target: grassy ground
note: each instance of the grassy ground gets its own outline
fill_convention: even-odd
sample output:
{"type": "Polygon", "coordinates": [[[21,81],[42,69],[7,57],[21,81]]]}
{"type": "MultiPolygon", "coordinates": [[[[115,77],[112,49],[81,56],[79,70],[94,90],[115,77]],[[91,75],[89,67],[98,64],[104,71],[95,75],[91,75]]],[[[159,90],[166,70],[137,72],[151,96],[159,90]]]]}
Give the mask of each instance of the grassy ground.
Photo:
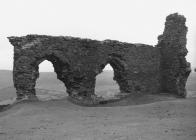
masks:
{"type": "MultiPolygon", "coordinates": [[[[142,95],[134,96],[116,103],[112,103],[105,106],[95,107],[85,107],[74,105],[66,100],[66,96],[62,82],[58,81],[55,74],[47,73],[42,73],[37,82],[37,94],[40,98],[44,98],[48,101],[26,102],[18,103],[8,109],[0,113],[0,140],[186,140],[184,139],[192,140],[196,140],[196,98],[177,99],[164,94],[158,95],[142,95]],[[60,100],[54,100],[57,96],[60,100]]],[[[110,72],[105,72],[97,77],[96,88],[96,93],[99,94],[118,92],[118,87],[112,79],[113,74],[110,72]]],[[[1,90],[0,91],[0,99],[15,97],[15,90],[13,87],[10,78],[8,81],[0,79],[1,90]]],[[[187,87],[189,91],[194,92],[196,91],[196,74],[192,73],[187,83],[187,87]]],[[[9,71],[7,74],[11,74],[9,71]]]]}

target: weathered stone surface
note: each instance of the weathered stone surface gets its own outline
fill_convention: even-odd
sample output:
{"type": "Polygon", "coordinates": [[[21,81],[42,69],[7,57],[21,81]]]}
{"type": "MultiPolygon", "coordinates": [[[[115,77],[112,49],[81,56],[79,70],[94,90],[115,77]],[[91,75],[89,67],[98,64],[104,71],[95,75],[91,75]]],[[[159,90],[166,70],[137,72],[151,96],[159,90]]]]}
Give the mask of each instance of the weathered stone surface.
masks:
{"type": "Polygon", "coordinates": [[[29,35],[21,37],[8,37],[10,42],[14,47],[14,66],[13,73],[14,85],[17,91],[17,95],[18,99],[22,99],[26,98],[31,99],[36,97],[35,88],[36,81],[39,76],[39,64],[45,60],[49,61],[53,64],[55,72],[57,73],[57,78],[63,82],[67,88],[67,92],[73,101],[88,105],[100,103],[102,99],[95,96],[94,92],[96,76],[101,73],[104,67],[109,64],[114,68],[114,79],[119,84],[120,90],[123,94],[125,92],[130,94],[137,93],[141,93],[145,94],[152,93],[160,93],[161,91],[165,91],[176,94],[181,96],[185,96],[185,85],[189,72],[187,63],[185,57],[187,53],[186,46],[186,35],[187,29],[185,25],[185,17],[174,14],[167,17],[166,25],[164,33],[159,38],[159,42],[157,47],[143,44],[133,44],[110,40],[100,41],[87,39],[83,39],[71,37],[66,37],[58,36],[58,37],[42,35],[29,35]]]}
{"type": "Polygon", "coordinates": [[[187,28],[185,24],[186,20],[184,16],[179,15],[177,13],[169,15],[166,19],[164,33],[158,37],[159,42],[158,43],[157,47],[160,48],[161,58],[160,66],[161,82],[161,91],[166,92],[173,93],[183,97],[187,96],[186,95],[186,91],[185,87],[187,79],[191,71],[190,64],[191,63],[187,62],[185,56],[186,56],[188,52],[186,48],[186,40],[187,42],[186,36],[187,32],[187,28]]]}

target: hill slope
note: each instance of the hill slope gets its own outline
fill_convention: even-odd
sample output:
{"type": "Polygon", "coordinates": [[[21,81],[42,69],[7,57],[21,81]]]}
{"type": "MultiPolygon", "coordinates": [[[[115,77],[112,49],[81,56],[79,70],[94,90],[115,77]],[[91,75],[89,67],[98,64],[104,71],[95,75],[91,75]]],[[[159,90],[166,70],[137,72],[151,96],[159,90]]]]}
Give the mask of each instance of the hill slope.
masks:
{"type": "Polygon", "coordinates": [[[44,139],[49,140],[121,140],[183,140],[187,139],[190,140],[196,140],[196,114],[195,110],[196,106],[196,98],[190,98],[185,100],[181,99],[169,101],[165,101],[153,103],[147,105],[108,107],[83,107],[75,105],[65,100],[61,100],[41,102],[35,102],[21,103],[17,104],[8,110],[0,113],[0,139],[4,140],[8,139],[13,140],[40,140],[44,139]]]}
{"type": "MultiPolygon", "coordinates": [[[[176,140],[196,140],[196,98],[178,99],[170,98],[167,96],[135,96],[119,102],[102,107],[84,107],[75,105],[67,101],[62,95],[66,95],[60,91],[62,89],[61,85],[64,85],[60,81],[56,81],[55,74],[45,73],[40,76],[36,87],[47,88],[50,90],[44,89],[37,89],[37,95],[46,97],[45,94],[50,100],[54,95],[59,96],[60,100],[56,100],[41,102],[24,102],[15,104],[5,111],[0,113],[0,140],[37,140],[41,139],[54,140],[90,140],[94,139],[101,140],[127,140],[131,139],[136,140],[163,140],[167,139],[176,140]],[[53,92],[50,86],[52,86],[53,92]]],[[[98,91],[102,89],[108,90],[106,84],[110,88],[115,85],[115,82],[111,82],[112,78],[111,72],[99,76],[97,79],[97,87],[98,91]]],[[[14,96],[16,90],[12,87],[3,87],[0,91],[0,98],[5,98],[14,96]]],[[[196,80],[196,76],[194,72],[189,79],[187,84],[187,88],[194,92],[196,88],[195,84],[196,80]]],[[[1,84],[1,85],[5,85],[5,81],[1,84]]]]}

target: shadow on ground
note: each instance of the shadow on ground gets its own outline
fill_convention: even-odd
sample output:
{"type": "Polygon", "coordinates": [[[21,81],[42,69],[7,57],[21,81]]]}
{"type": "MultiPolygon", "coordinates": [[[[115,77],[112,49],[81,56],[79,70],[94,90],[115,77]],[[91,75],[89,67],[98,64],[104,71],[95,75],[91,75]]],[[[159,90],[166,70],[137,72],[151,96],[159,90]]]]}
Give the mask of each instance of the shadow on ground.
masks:
{"type": "MultiPolygon", "coordinates": [[[[135,94],[129,95],[129,96],[119,100],[114,99],[114,100],[106,100],[97,105],[93,105],[92,107],[109,107],[128,106],[133,106],[140,105],[149,104],[157,102],[174,100],[178,100],[180,98],[170,94],[164,93],[160,93],[162,94],[145,94],[147,95],[141,94],[135,94]]],[[[38,98],[40,100],[36,101],[29,101],[25,100],[20,102],[39,102],[41,103],[53,101],[62,102],[70,104],[71,103],[66,93],[56,91],[40,89],[37,90],[39,91],[38,98]]],[[[14,105],[14,104],[18,103],[15,98],[10,98],[12,99],[5,100],[0,102],[0,112],[1,112],[8,109],[14,105]]]]}

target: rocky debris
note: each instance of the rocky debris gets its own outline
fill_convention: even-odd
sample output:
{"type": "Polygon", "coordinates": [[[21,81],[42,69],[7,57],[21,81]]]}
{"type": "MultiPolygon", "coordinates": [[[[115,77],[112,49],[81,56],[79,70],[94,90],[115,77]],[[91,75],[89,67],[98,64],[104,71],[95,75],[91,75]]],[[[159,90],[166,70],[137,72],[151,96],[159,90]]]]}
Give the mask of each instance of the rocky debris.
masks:
{"type": "Polygon", "coordinates": [[[114,77],[120,88],[121,93],[135,94],[140,93],[144,94],[153,93],[157,94],[162,91],[166,91],[177,94],[184,97],[185,91],[185,85],[189,72],[186,70],[189,64],[186,62],[185,57],[187,53],[186,46],[186,35],[187,29],[185,25],[185,18],[176,14],[172,14],[166,18],[166,26],[163,35],[159,36],[159,42],[157,47],[143,44],[133,44],[111,40],[100,41],[88,39],[84,39],[71,37],[38,35],[29,35],[21,37],[8,37],[9,41],[14,47],[14,66],[13,73],[14,85],[17,91],[17,96],[18,100],[26,98],[31,99],[36,99],[35,87],[36,81],[39,76],[39,64],[45,60],[49,61],[53,64],[55,72],[57,73],[57,78],[65,84],[69,97],[73,102],[87,105],[98,104],[102,102],[107,102],[103,99],[96,96],[94,92],[96,76],[101,73],[104,67],[109,64],[114,68],[114,77]]]}

